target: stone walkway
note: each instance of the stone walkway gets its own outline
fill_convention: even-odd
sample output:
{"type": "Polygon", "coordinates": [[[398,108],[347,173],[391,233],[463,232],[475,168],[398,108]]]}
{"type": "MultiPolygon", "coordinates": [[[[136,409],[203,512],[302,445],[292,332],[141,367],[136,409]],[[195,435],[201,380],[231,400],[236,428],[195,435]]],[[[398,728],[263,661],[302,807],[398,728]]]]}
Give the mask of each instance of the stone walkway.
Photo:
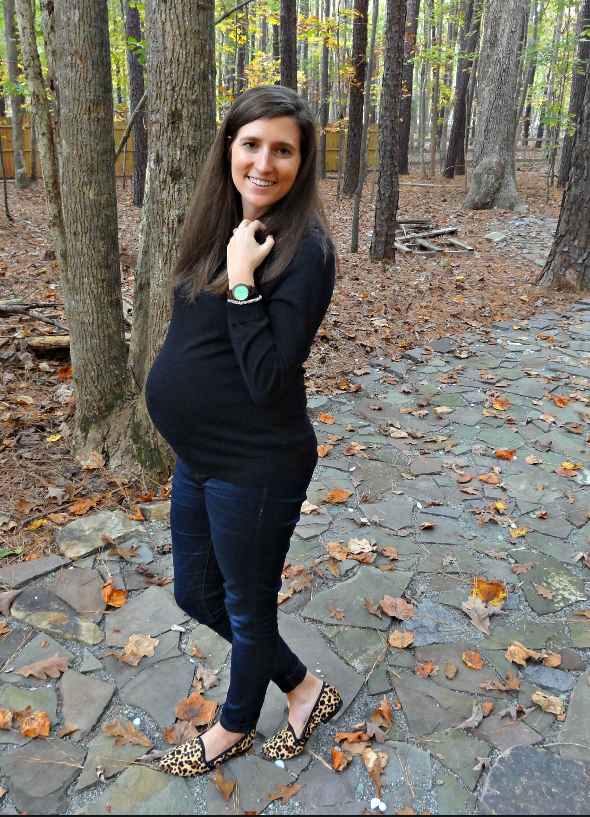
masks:
{"type": "Polygon", "coordinates": [[[1,569],[0,583],[21,593],[0,596],[4,635],[0,635],[0,723],[12,712],[12,728],[0,730],[0,784],[6,789],[0,810],[5,813],[159,814],[234,813],[339,814],[386,813],[590,814],[590,558],[590,301],[580,301],[569,315],[545,314],[520,325],[508,323],[408,351],[402,361],[379,360],[356,374],[341,394],[310,399],[309,406],[323,454],[292,542],[280,598],[280,630],[314,673],[339,687],[347,707],[339,719],[315,733],[307,752],[283,766],[270,763],[259,754],[262,743],[286,718],[284,697],[271,687],[263,709],[255,751],[222,767],[227,789],[219,779],[178,779],[134,763],[152,745],[161,750],[174,733],[193,734],[223,700],[228,686],[229,648],[209,630],[186,619],[172,596],[168,502],[144,506],[145,524],[111,511],[70,523],[56,534],[56,555],[1,569]],[[29,738],[26,707],[50,718],[49,737],[29,738]],[[18,671],[56,656],[45,675],[18,671]],[[104,602],[105,595],[117,604],[117,591],[127,591],[126,603],[118,608],[104,602]]]}

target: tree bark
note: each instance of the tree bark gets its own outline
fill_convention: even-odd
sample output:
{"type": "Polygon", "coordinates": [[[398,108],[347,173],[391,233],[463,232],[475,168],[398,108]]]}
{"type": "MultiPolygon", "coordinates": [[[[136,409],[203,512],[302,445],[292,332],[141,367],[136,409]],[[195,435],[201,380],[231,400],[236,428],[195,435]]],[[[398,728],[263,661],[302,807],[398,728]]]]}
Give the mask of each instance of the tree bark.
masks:
{"type": "Polygon", "coordinates": [[[404,40],[404,64],[402,86],[402,97],[400,113],[400,147],[399,174],[404,175],[409,174],[409,148],[411,129],[414,64],[410,60],[414,57],[420,10],[420,0],[408,0],[407,7],[407,17],[404,40]]]}
{"type": "Polygon", "coordinates": [[[296,0],[281,0],[280,5],[280,57],[281,79],[280,84],[297,92],[297,11],[296,0]]]}
{"type": "Polygon", "coordinates": [[[578,290],[590,288],[590,224],[588,218],[590,203],[590,59],[586,65],[585,82],[585,92],[577,126],[569,177],[562,201],[559,219],[552,247],[544,269],[536,285],[564,289],[578,290]]]}
{"type": "Polygon", "coordinates": [[[387,16],[385,28],[385,49],[381,98],[379,130],[379,176],[373,236],[371,247],[371,257],[376,260],[395,259],[395,228],[399,194],[399,178],[398,173],[400,126],[399,120],[404,56],[404,34],[406,18],[406,0],[387,0],[387,16]]]}
{"type": "Polygon", "coordinates": [[[238,39],[237,48],[236,73],[237,79],[237,95],[241,94],[246,89],[246,78],[245,73],[246,57],[247,39],[246,16],[244,12],[237,13],[237,23],[236,30],[238,39]]]}
{"type": "MultiPolygon", "coordinates": [[[[309,39],[307,35],[303,38],[301,54],[302,54],[301,67],[305,77],[301,90],[302,97],[307,101],[309,100],[309,83],[308,79],[309,63],[309,39]]],[[[306,21],[309,17],[309,0],[301,0],[300,7],[300,12],[306,21]]]]}
{"type": "Polygon", "coordinates": [[[326,179],[326,143],[327,141],[326,130],[329,120],[329,48],[328,49],[329,35],[327,29],[330,12],[330,0],[325,0],[324,7],[324,23],[326,30],[323,40],[322,49],[322,70],[321,85],[320,108],[320,126],[321,130],[318,157],[318,176],[322,179],[326,179]]]}
{"type": "Polygon", "coordinates": [[[358,186],[360,163],[360,153],[363,119],[364,88],[366,71],[368,0],[355,0],[355,14],[353,24],[353,36],[351,60],[354,72],[350,82],[347,151],[343,190],[344,195],[353,196],[358,186]]]}
{"type": "MultiPolygon", "coordinates": [[[[569,108],[569,115],[575,129],[579,119],[584,97],[585,83],[585,72],[590,52],[590,0],[584,0],[579,12],[580,20],[579,28],[580,34],[578,40],[576,57],[573,61],[569,108]]],[[[564,137],[557,186],[563,188],[566,184],[569,176],[575,139],[575,132],[571,135],[567,131],[564,137]]]]}
{"type": "MultiPolygon", "coordinates": [[[[15,169],[14,178],[14,189],[19,190],[29,188],[31,181],[26,171],[23,125],[23,107],[25,103],[25,96],[11,91],[10,98],[12,125],[14,165],[15,169]]],[[[19,64],[19,43],[14,0],[3,0],[3,11],[7,58],[8,79],[13,88],[18,85],[21,72],[19,64]]]]}
{"type": "Polygon", "coordinates": [[[107,0],[55,0],[58,55],[56,74],[60,90],[61,128],[61,186],[68,264],[68,281],[64,296],[71,341],[71,352],[76,398],[76,426],[73,449],[81,455],[91,447],[100,450],[113,416],[130,395],[122,307],[115,180],[113,108],[107,0]]]}
{"type": "Polygon", "coordinates": [[[461,28],[459,50],[460,54],[457,65],[455,99],[453,118],[443,173],[444,177],[452,179],[455,174],[464,176],[465,170],[464,150],[466,119],[467,93],[474,59],[466,55],[476,52],[481,16],[481,10],[480,3],[475,4],[475,0],[468,0],[465,12],[464,24],[461,28]]]}
{"type": "MultiPolygon", "coordinates": [[[[138,207],[143,205],[148,149],[148,137],[144,108],[140,112],[135,120],[132,130],[133,136],[133,156],[134,160],[133,187],[134,192],[133,204],[138,207]]],[[[129,75],[129,92],[130,98],[129,111],[130,115],[136,108],[143,96],[145,90],[144,83],[144,69],[133,49],[127,48],[127,59],[129,75]]],[[[125,13],[125,28],[127,39],[131,38],[138,42],[142,39],[141,25],[139,11],[136,5],[126,0],[125,13]]]]}
{"type": "Polygon", "coordinates": [[[516,189],[514,129],[516,86],[518,70],[518,42],[525,2],[521,0],[491,0],[485,27],[479,63],[477,118],[473,161],[474,167],[469,191],[462,209],[487,209],[495,207],[514,210],[523,208],[516,189]]]}

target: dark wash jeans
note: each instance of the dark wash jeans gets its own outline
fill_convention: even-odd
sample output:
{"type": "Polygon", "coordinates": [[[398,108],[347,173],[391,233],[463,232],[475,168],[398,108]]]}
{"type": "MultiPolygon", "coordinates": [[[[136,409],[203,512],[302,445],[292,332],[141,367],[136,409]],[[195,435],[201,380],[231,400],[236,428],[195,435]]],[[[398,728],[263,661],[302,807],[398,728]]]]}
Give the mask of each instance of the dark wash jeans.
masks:
{"type": "Polygon", "coordinates": [[[173,550],[175,599],[180,608],[193,618],[214,630],[232,645],[230,686],[220,719],[221,725],[229,731],[246,733],[256,726],[270,679],[286,694],[303,682],[307,669],[278,634],[277,595],[281,585],[281,575],[291,536],[298,521],[307,485],[298,490],[260,487],[243,487],[197,475],[179,460],[175,470],[171,500],[171,527],[173,550]]]}

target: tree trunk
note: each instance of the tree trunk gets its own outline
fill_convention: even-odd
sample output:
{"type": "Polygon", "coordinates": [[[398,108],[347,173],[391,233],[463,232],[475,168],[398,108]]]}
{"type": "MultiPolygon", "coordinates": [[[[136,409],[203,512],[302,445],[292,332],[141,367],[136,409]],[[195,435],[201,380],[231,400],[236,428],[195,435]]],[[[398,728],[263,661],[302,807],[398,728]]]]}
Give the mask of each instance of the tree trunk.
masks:
{"type": "Polygon", "coordinates": [[[433,27],[432,35],[433,41],[433,51],[435,47],[439,53],[436,57],[436,61],[434,71],[434,85],[432,99],[431,121],[430,166],[430,178],[434,178],[436,174],[436,143],[438,126],[439,108],[440,82],[440,54],[442,47],[442,22],[443,12],[441,8],[436,29],[433,27]]]}
{"type": "Polygon", "coordinates": [[[409,148],[411,128],[413,80],[414,65],[410,60],[414,57],[418,26],[420,6],[420,0],[408,0],[407,9],[407,17],[404,41],[404,64],[402,86],[402,96],[400,116],[400,148],[399,173],[405,175],[409,173],[409,148]]]}
{"type": "Polygon", "coordinates": [[[465,172],[464,146],[465,138],[467,95],[473,63],[473,59],[466,55],[474,53],[477,47],[481,17],[481,7],[479,2],[475,5],[475,0],[468,0],[464,21],[461,31],[459,49],[460,54],[457,65],[455,99],[453,118],[443,173],[444,177],[452,179],[455,174],[462,176],[465,172]]]}
{"type": "Polygon", "coordinates": [[[355,0],[355,14],[353,24],[353,36],[351,60],[354,71],[351,80],[349,98],[348,137],[346,155],[346,163],[343,190],[344,195],[353,196],[358,186],[360,163],[360,151],[362,134],[363,116],[364,89],[366,70],[367,32],[368,0],[355,0]]]}
{"type": "Polygon", "coordinates": [[[585,78],[585,92],[577,126],[570,171],[561,206],[559,219],[552,247],[544,269],[536,285],[564,289],[588,289],[590,285],[590,224],[588,218],[590,203],[590,59],[587,63],[585,78]]]}
{"type": "MultiPolygon", "coordinates": [[[[23,107],[25,103],[25,96],[11,91],[10,98],[12,125],[14,165],[15,169],[14,178],[14,190],[26,189],[31,183],[26,170],[23,125],[23,107]]],[[[3,0],[3,9],[7,59],[8,79],[13,89],[18,85],[21,72],[19,64],[19,47],[18,34],[15,16],[15,5],[14,0],[3,0]]]]}
{"type": "Polygon", "coordinates": [[[280,5],[280,55],[281,79],[280,84],[297,92],[297,13],[296,0],[281,0],[280,5]]]}
{"type": "MultiPolygon", "coordinates": [[[[307,33],[301,45],[302,45],[301,54],[302,56],[300,69],[303,71],[305,78],[301,90],[302,97],[307,101],[309,100],[309,39],[307,33]]],[[[300,11],[302,16],[306,21],[309,17],[309,0],[301,0],[300,7],[300,11]]]]}
{"type": "Polygon", "coordinates": [[[237,34],[238,38],[237,49],[237,62],[236,66],[237,86],[237,95],[241,94],[246,89],[246,78],[245,74],[246,56],[247,39],[246,18],[244,13],[237,12],[237,34]]]}
{"type": "MultiPolygon", "coordinates": [[[[132,128],[133,138],[133,155],[134,161],[133,184],[134,193],[133,204],[139,207],[143,204],[148,147],[148,139],[145,115],[145,108],[143,108],[136,118],[132,128]]],[[[127,49],[127,59],[129,75],[130,114],[135,110],[145,91],[144,82],[144,69],[132,48],[127,49]]],[[[141,25],[139,11],[135,3],[131,4],[130,0],[126,0],[125,13],[125,29],[127,38],[140,42],[142,38],[141,25]]]]}
{"type": "MultiPolygon", "coordinates": [[[[586,67],[590,53],[590,39],[588,31],[590,27],[590,0],[584,0],[579,12],[579,33],[576,57],[573,62],[569,109],[569,116],[574,130],[580,117],[584,96],[586,67]]],[[[575,130],[573,135],[566,131],[563,142],[560,166],[557,184],[558,187],[565,187],[569,176],[575,139],[575,130]]]]}
{"type": "Polygon", "coordinates": [[[385,28],[385,49],[381,98],[379,130],[379,176],[373,236],[371,247],[371,257],[376,260],[395,259],[395,228],[399,194],[399,178],[398,173],[400,126],[399,120],[404,56],[404,34],[406,19],[406,0],[387,0],[387,16],[385,28]]]}
{"type": "Polygon", "coordinates": [[[329,34],[327,29],[330,12],[330,0],[325,0],[324,9],[324,25],[326,29],[323,40],[322,49],[322,69],[321,86],[320,109],[320,126],[321,130],[319,146],[318,161],[318,176],[322,179],[326,179],[326,143],[327,141],[326,130],[329,120],[329,49],[328,45],[329,39],[329,34]]]}
{"type": "Polygon", "coordinates": [[[515,168],[514,122],[518,57],[517,48],[525,2],[521,0],[491,0],[485,27],[479,64],[478,98],[476,132],[473,160],[474,167],[469,191],[462,209],[487,209],[495,207],[514,210],[522,208],[516,187],[515,168]]]}
{"type": "Polygon", "coordinates": [[[60,94],[61,122],[61,190],[68,262],[68,284],[63,293],[69,327],[76,399],[76,424],[74,448],[80,454],[92,448],[99,451],[115,413],[129,397],[131,389],[127,366],[122,307],[115,180],[113,108],[107,0],[55,0],[58,55],[56,73],[60,94]]]}

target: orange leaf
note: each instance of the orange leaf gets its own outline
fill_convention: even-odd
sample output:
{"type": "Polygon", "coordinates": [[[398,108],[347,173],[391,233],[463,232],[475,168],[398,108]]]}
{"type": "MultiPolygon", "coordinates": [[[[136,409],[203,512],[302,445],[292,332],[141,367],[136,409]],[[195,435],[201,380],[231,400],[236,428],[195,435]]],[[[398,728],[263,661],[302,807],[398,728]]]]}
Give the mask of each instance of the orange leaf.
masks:
{"type": "Polygon", "coordinates": [[[486,700],[480,704],[482,712],[484,718],[488,716],[495,708],[494,703],[486,700]]]}
{"type": "Polygon", "coordinates": [[[483,659],[479,653],[472,651],[467,651],[462,654],[462,658],[464,662],[469,668],[473,670],[477,670],[481,669],[484,665],[483,659]]]}
{"type": "Polygon", "coordinates": [[[184,743],[195,738],[199,735],[199,730],[189,721],[181,720],[164,729],[164,738],[167,743],[177,745],[184,743]]]}
{"type": "Polygon", "coordinates": [[[90,499],[86,499],[78,498],[73,506],[69,507],[69,513],[72,514],[81,516],[86,514],[91,509],[96,507],[96,502],[90,499]]]}
{"type": "Polygon", "coordinates": [[[143,522],[146,520],[145,519],[139,505],[136,504],[134,508],[133,514],[127,514],[128,518],[133,519],[131,520],[143,522]]]}
{"type": "Polygon", "coordinates": [[[21,735],[25,737],[35,738],[40,737],[48,737],[51,726],[50,720],[46,712],[41,710],[34,712],[22,720],[20,724],[21,735]]]}
{"type": "Polygon", "coordinates": [[[403,633],[395,629],[388,637],[388,642],[390,646],[400,649],[407,648],[414,640],[414,631],[408,631],[403,633]]]}
{"type": "Polygon", "coordinates": [[[513,642],[508,648],[505,654],[506,659],[512,663],[516,663],[522,666],[526,666],[526,662],[528,658],[538,659],[541,657],[539,653],[528,649],[518,642],[513,642]]]}
{"type": "Polygon", "coordinates": [[[458,666],[452,662],[448,662],[445,669],[445,677],[449,680],[453,680],[458,672],[458,666]]]}
{"type": "Polygon", "coordinates": [[[493,407],[498,410],[505,411],[511,406],[510,402],[508,398],[503,399],[498,397],[493,400],[493,407]]]}
{"type": "Polygon", "coordinates": [[[104,585],[102,593],[103,600],[110,606],[119,608],[126,604],[127,598],[127,591],[122,589],[117,589],[113,580],[109,580],[104,585]]]}
{"type": "Polygon", "coordinates": [[[175,707],[174,712],[177,718],[191,721],[196,726],[209,724],[215,716],[218,704],[214,701],[206,701],[199,692],[196,691],[184,699],[183,697],[175,707]]]}
{"type": "Polygon", "coordinates": [[[552,600],[553,598],[553,593],[549,590],[543,586],[538,584],[532,584],[537,593],[547,599],[552,600]]]}
{"type": "Polygon", "coordinates": [[[9,709],[5,708],[0,708],[0,730],[11,730],[13,717],[12,713],[9,709]]]}
{"type": "Polygon", "coordinates": [[[318,415],[318,420],[323,423],[329,425],[334,424],[335,421],[333,416],[329,414],[321,412],[318,415]]]}
{"type": "Polygon", "coordinates": [[[414,669],[415,674],[421,677],[428,677],[437,674],[439,668],[433,661],[427,661],[422,664],[416,666],[414,669]]]}
{"type": "Polygon", "coordinates": [[[566,406],[569,402],[569,398],[563,395],[557,394],[553,394],[552,398],[556,406],[560,408],[566,406]]]}
{"type": "Polygon", "coordinates": [[[73,375],[72,365],[64,365],[58,369],[57,375],[61,379],[70,379],[73,375]]]}
{"type": "Polygon", "coordinates": [[[576,471],[562,467],[556,467],[555,472],[560,476],[568,478],[575,477],[576,475],[576,471]]]}
{"type": "Polygon", "coordinates": [[[525,573],[532,569],[535,563],[525,563],[523,564],[516,564],[512,565],[512,570],[516,575],[520,575],[525,573]]]}
{"type": "Polygon", "coordinates": [[[209,778],[218,789],[222,795],[225,801],[228,801],[236,784],[235,783],[224,779],[221,767],[218,765],[216,768],[215,773],[209,778]]]}
{"type": "Polygon", "coordinates": [[[351,732],[337,733],[334,740],[338,743],[345,741],[351,744],[369,741],[369,735],[365,732],[360,731],[358,732],[351,732]]]}
{"type": "Polygon", "coordinates": [[[291,783],[287,785],[284,785],[277,783],[277,791],[270,794],[268,796],[269,801],[272,801],[282,799],[283,805],[286,805],[290,797],[294,795],[303,788],[303,784],[291,783]]]}
{"type": "Polygon", "coordinates": [[[481,481],[488,484],[495,485],[499,484],[500,480],[495,474],[491,473],[486,473],[488,474],[481,475],[477,478],[481,481]]]}
{"type": "Polygon", "coordinates": [[[465,484],[471,482],[473,478],[472,475],[466,474],[464,474],[457,479],[458,484],[465,484]]]}
{"type": "Polygon", "coordinates": [[[372,723],[389,728],[392,722],[392,708],[386,696],[384,696],[380,703],[380,707],[374,710],[371,720],[372,723]]]}
{"type": "Polygon", "coordinates": [[[508,449],[497,449],[495,452],[497,458],[510,461],[514,459],[516,455],[516,450],[508,449]]]}
{"type": "Polygon", "coordinates": [[[504,583],[497,581],[488,581],[477,576],[474,580],[474,586],[470,592],[470,596],[479,599],[485,603],[489,603],[496,607],[501,605],[507,598],[507,594],[504,583]]]}
{"type": "Polygon", "coordinates": [[[345,503],[347,499],[351,496],[353,492],[345,489],[339,488],[333,488],[329,493],[322,497],[322,503],[329,504],[340,504],[345,503]]]}
{"type": "Polygon", "coordinates": [[[399,598],[394,598],[388,595],[386,595],[380,602],[385,613],[395,618],[402,620],[409,620],[414,614],[414,610],[413,606],[403,599],[399,598]]]}
{"type": "Polygon", "coordinates": [[[332,445],[318,445],[317,447],[318,455],[320,458],[324,458],[333,447],[332,445]]]}
{"type": "Polygon", "coordinates": [[[331,747],[332,759],[332,764],[334,771],[342,771],[351,761],[353,757],[350,753],[345,753],[339,749],[331,747]]]}

